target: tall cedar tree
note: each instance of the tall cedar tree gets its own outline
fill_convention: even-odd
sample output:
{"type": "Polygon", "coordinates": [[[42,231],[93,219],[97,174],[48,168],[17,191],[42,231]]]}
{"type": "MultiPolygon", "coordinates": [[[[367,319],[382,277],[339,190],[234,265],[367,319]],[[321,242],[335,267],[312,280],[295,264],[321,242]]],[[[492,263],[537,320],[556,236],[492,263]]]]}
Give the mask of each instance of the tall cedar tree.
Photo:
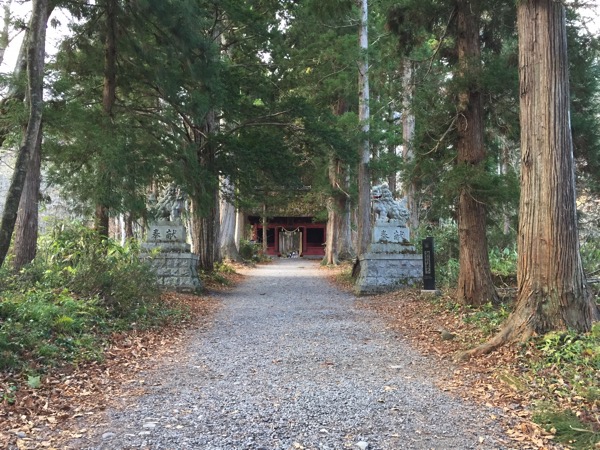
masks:
{"type": "Polygon", "coordinates": [[[370,115],[369,66],[368,53],[369,49],[368,32],[368,0],[358,0],[360,8],[359,45],[361,53],[359,57],[358,91],[359,101],[359,120],[363,134],[359,152],[358,179],[358,215],[356,252],[358,256],[365,254],[371,241],[371,178],[369,165],[371,156],[369,136],[370,126],[370,115]]]}
{"type": "Polygon", "coordinates": [[[521,190],[518,243],[518,294],[516,307],[501,331],[487,343],[466,353],[471,356],[487,352],[507,342],[525,340],[534,335],[556,330],[569,329],[589,331],[594,321],[600,319],[600,312],[587,287],[579,253],[577,228],[573,147],[569,119],[569,86],[565,8],[562,3],[551,0],[522,0],[518,6],[519,64],[520,72],[521,160],[521,190]]]}
{"type": "MultiPolygon", "coordinates": [[[[102,100],[102,109],[106,119],[104,123],[106,128],[105,131],[109,135],[111,132],[110,126],[113,117],[116,98],[117,80],[117,19],[119,12],[118,0],[104,0],[101,4],[104,10],[105,18],[104,59],[104,74],[102,100]]],[[[108,237],[109,229],[109,206],[102,202],[96,203],[94,225],[97,232],[103,236],[108,237]]],[[[105,170],[105,163],[101,161],[98,176],[102,177],[105,170]]]]}
{"type": "MultiPolygon", "coordinates": [[[[421,58],[421,67],[417,70],[425,75],[416,88],[420,92],[425,84],[432,82],[435,72],[451,71],[444,77],[439,78],[440,86],[436,87],[444,98],[457,98],[454,105],[434,100],[428,101],[431,105],[413,105],[421,110],[428,108],[433,109],[438,118],[429,117],[428,123],[446,123],[444,132],[435,131],[440,137],[429,144],[421,138],[421,142],[414,142],[415,156],[405,164],[414,166],[412,179],[405,182],[416,187],[415,178],[420,175],[414,171],[420,165],[422,170],[435,170],[430,174],[433,184],[445,185],[445,197],[452,196],[455,201],[459,232],[459,263],[458,298],[466,304],[477,305],[498,299],[491,278],[486,235],[486,200],[482,194],[481,181],[487,177],[484,137],[484,120],[481,49],[481,0],[458,0],[450,4],[435,2],[407,2],[393,6],[388,13],[388,27],[399,37],[399,49],[403,51],[403,61],[407,64],[413,59],[421,58]],[[450,161],[454,161],[454,167],[449,171],[450,161]],[[444,111],[451,119],[442,117],[444,111]],[[437,64],[439,58],[444,64],[437,64]]],[[[424,99],[422,95],[413,97],[413,102],[424,99]]],[[[432,126],[422,122],[420,129],[432,126]]]]}
{"type": "MultiPolygon", "coordinates": [[[[457,37],[458,75],[462,81],[461,90],[458,94],[457,117],[457,164],[468,167],[467,174],[470,170],[479,171],[484,170],[485,157],[483,108],[481,98],[482,93],[477,81],[477,73],[481,65],[479,26],[479,1],[458,0],[457,5],[457,37]]],[[[486,232],[486,204],[478,197],[466,179],[460,188],[458,203],[459,273],[457,295],[459,301],[469,305],[480,305],[498,300],[491,275],[486,232]]]]}

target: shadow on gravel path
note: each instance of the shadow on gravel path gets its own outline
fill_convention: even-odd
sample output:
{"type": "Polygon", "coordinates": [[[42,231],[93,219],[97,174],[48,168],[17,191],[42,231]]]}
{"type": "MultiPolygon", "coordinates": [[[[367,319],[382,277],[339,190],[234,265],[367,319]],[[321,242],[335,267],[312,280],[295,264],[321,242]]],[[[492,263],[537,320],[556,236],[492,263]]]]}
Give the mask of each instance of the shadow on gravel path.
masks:
{"type": "Polygon", "coordinates": [[[437,368],[393,334],[374,313],[354,307],[355,298],[329,283],[315,260],[285,259],[250,270],[245,280],[231,292],[221,295],[223,305],[209,330],[196,333],[174,363],[168,361],[143,376],[147,387],[144,393],[131,399],[119,409],[109,410],[107,421],[98,432],[96,441],[74,448],[117,449],[131,448],[224,450],[253,449],[433,449],[510,449],[498,425],[490,419],[499,411],[473,405],[449,396],[435,387],[431,379],[437,368]]]}

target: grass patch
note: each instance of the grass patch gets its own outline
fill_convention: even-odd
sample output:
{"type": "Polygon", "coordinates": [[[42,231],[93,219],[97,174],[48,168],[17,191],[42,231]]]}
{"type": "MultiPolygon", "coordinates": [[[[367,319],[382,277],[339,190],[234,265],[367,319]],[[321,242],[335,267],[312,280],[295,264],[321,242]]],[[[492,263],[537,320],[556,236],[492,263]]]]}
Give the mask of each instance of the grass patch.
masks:
{"type": "Polygon", "coordinates": [[[547,405],[539,406],[533,416],[534,421],[548,430],[553,433],[557,441],[567,445],[571,448],[577,450],[586,450],[595,448],[600,441],[600,432],[592,430],[589,425],[581,421],[576,414],[569,410],[559,410],[547,405]]]}
{"type": "Polygon", "coordinates": [[[474,308],[468,307],[462,318],[465,323],[472,324],[479,328],[487,337],[498,331],[503,322],[507,319],[510,313],[510,307],[505,302],[498,305],[496,305],[489,302],[478,308],[474,308]]]}
{"type": "Polygon", "coordinates": [[[577,333],[573,331],[553,332],[537,339],[523,349],[522,360],[528,369],[524,376],[528,378],[529,384],[535,391],[537,398],[542,400],[535,409],[534,420],[556,435],[556,439],[575,449],[586,449],[597,448],[600,438],[600,376],[600,323],[596,323],[589,333],[577,333]]]}

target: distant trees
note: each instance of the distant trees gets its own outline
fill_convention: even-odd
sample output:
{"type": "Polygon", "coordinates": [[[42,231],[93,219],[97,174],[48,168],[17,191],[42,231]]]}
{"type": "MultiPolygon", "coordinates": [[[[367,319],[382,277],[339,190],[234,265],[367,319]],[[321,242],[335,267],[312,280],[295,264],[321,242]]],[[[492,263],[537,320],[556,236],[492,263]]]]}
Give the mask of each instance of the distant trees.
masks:
{"type": "MultiPolygon", "coordinates": [[[[329,1],[321,2],[311,1],[288,5],[283,13],[289,26],[282,33],[282,45],[278,46],[274,53],[273,65],[281,71],[280,85],[283,90],[289,90],[303,96],[312,106],[318,115],[313,119],[319,122],[320,135],[319,146],[312,148],[312,159],[316,169],[308,178],[313,189],[327,197],[321,217],[326,213],[328,222],[324,263],[332,264],[351,259],[355,254],[353,227],[356,220],[352,217],[357,205],[357,155],[361,140],[358,119],[358,60],[361,53],[357,40],[359,25],[357,10],[358,4],[353,0],[346,0],[338,2],[329,1]]],[[[368,146],[369,155],[372,149],[368,146]]]]}

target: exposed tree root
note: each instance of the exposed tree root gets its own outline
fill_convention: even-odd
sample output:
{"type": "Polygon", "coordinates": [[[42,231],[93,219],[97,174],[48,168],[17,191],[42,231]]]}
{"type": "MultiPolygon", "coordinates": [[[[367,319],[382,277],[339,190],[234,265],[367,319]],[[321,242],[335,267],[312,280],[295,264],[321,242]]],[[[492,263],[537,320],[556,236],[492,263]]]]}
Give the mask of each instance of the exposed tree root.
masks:
{"type": "MultiPolygon", "coordinates": [[[[457,356],[457,360],[463,361],[475,357],[487,354],[507,344],[526,341],[539,334],[551,331],[550,329],[541,329],[539,313],[531,304],[536,304],[530,297],[522,307],[517,306],[517,308],[509,317],[501,330],[489,340],[479,346],[467,351],[461,353],[457,356]]],[[[588,298],[590,309],[588,313],[592,323],[600,319],[600,311],[591,299],[588,298]]],[[[573,325],[563,322],[562,326],[556,326],[559,324],[553,323],[556,329],[566,329],[573,325]]]]}

